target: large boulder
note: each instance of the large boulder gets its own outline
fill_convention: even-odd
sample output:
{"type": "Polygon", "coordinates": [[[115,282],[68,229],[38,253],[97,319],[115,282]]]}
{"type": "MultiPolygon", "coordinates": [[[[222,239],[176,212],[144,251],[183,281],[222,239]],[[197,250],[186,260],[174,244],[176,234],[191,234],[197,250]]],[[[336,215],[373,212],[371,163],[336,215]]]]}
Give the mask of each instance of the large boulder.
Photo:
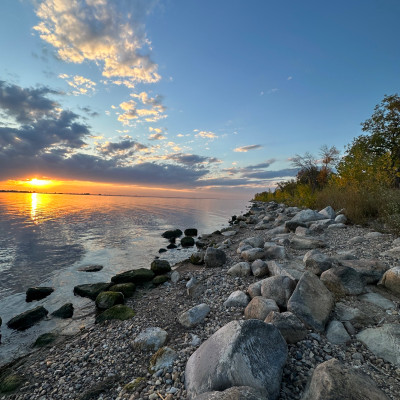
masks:
{"type": "Polygon", "coordinates": [[[357,334],[357,339],[366,345],[370,351],[379,357],[394,364],[399,367],[400,365],[400,324],[396,323],[391,324],[386,324],[380,327],[366,329],[357,334]]]}
{"type": "Polygon", "coordinates": [[[208,314],[210,311],[210,307],[206,304],[205,303],[195,306],[188,310],[182,313],[178,318],[179,323],[185,327],[190,328],[203,322],[205,318],[208,314]]]}
{"type": "Polygon", "coordinates": [[[379,284],[380,285],[385,287],[392,292],[398,295],[400,295],[400,266],[397,266],[392,268],[385,272],[379,284]]]}
{"type": "Polygon", "coordinates": [[[66,303],[58,309],[51,313],[52,316],[63,319],[72,318],[74,310],[73,304],[71,303],[66,303]]]}
{"type": "Polygon", "coordinates": [[[337,297],[342,297],[346,295],[358,295],[364,292],[364,284],[359,273],[352,268],[343,266],[337,266],[339,267],[334,267],[326,271],[321,274],[321,280],[330,291],[337,297]]]}
{"type": "Polygon", "coordinates": [[[139,333],[137,337],[133,340],[133,348],[137,347],[143,349],[149,350],[156,351],[164,345],[167,339],[168,335],[166,331],[158,327],[150,327],[139,333]]]}
{"type": "Polygon", "coordinates": [[[125,283],[132,283],[139,284],[151,281],[155,276],[154,272],[148,269],[144,268],[138,268],[140,269],[131,270],[120,273],[112,277],[111,280],[114,284],[125,283]]]}
{"type": "Polygon", "coordinates": [[[275,311],[279,312],[279,308],[275,301],[271,299],[267,299],[261,296],[255,296],[250,302],[245,309],[244,314],[246,319],[256,319],[264,321],[267,316],[268,316],[270,312],[275,311]]]}
{"type": "Polygon", "coordinates": [[[305,262],[305,269],[319,276],[325,271],[333,267],[333,262],[332,258],[322,253],[317,250],[311,250],[304,256],[305,262]]]}
{"type": "Polygon", "coordinates": [[[341,260],[340,263],[341,265],[352,268],[359,273],[361,278],[365,284],[375,284],[382,278],[384,274],[389,268],[385,263],[377,259],[362,259],[358,260],[355,259],[351,260],[341,260]]]}
{"type": "Polygon", "coordinates": [[[219,249],[216,249],[212,247],[208,247],[205,254],[204,258],[205,266],[209,268],[220,267],[224,265],[226,261],[226,255],[224,251],[219,249]]]}
{"type": "Polygon", "coordinates": [[[126,298],[132,297],[136,289],[136,287],[134,283],[119,283],[121,284],[116,284],[111,286],[108,290],[108,291],[115,292],[119,292],[123,294],[125,299],[126,298]]]}
{"type": "Polygon", "coordinates": [[[254,276],[258,278],[261,278],[269,275],[269,273],[268,264],[264,261],[260,259],[256,259],[251,265],[251,270],[254,276]]]}
{"type": "Polygon", "coordinates": [[[331,311],[334,305],[334,299],[332,294],[318,278],[317,276],[309,272],[304,272],[288,302],[287,309],[296,315],[307,326],[318,331],[323,332],[331,311]]]}
{"type": "Polygon", "coordinates": [[[29,328],[47,316],[48,312],[43,306],[39,306],[35,308],[22,313],[14,317],[7,322],[7,326],[11,329],[20,330],[24,330],[29,328]]]}
{"type": "Polygon", "coordinates": [[[240,277],[250,276],[251,274],[251,268],[249,263],[247,262],[241,262],[234,264],[227,272],[228,275],[240,277]]]}
{"type": "Polygon", "coordinates": [[[98,282],[100,283],[86,284],[78,285],[74,287],[74,294],[82,297],[86,297],[91,299],[92,300],[96,300],[97,296],[102,292],[108,290],[112,284],[110,283],[98,282]]]}
{"type": "Polygon", "coordinates": [[[124,304],[124,297],[122,293],[120,292],[109,291],[105,291],[105,292],[98,293],[100,294],[96,297],[95,303],[97,308],[101,310],[105,310],[110,308],[118,304],[124,304]]]}
{"type": "Polygon", "coordinates": [[[195,245],[195,241],[193,237],[189,236],[186,236],[182,238],[180,243],[182,247],[190,247],[195,245]]]}
{"type": "Polygon", "coordinates": [[[303,395],[302,400],[389,400],[386,396],[368,376],[354,369],[349,368],[335,359],[331,359],[318,365],[315,369],[303,395]]]}
{"type": "Polygon", "coordinates": [[[195,228],[186,228],[184,232],[185,236],[197,236],[198,234],[198,230],[195,228]]]}
{"type": "Polygon", "coordinates": [[[169,262],[166,260],[158,259],[156,259],[152,261],[150,270],[156,275],[163,275],[171,271],[171,267],[169,262]]]}
{"type": "Polygon", "coordinates": [[[193,353],[186,364],[185,381],[188,399],[194,399],[200,394],[212,391],[222,391],[234,386],[249,386],[264,393],[265,399],[275,400],[279,396],[282,373],[287,357],[287,346],[285,341],[277,328],[258,320],[251,319],[244,321],[232,321],[217,331],[193,353]]]}
{"type": "Polygon", "coordinates": [[[286,309],[288,301],[294,290],[296,286],[296,282],[288,276],[280,275],[267,278],[262,281],[261,290],[261,295],[265,298],[273,299],[279,307],[286,309]]]}
{"type": "Polygon", "coordinates": [[[327,216],[310,209],[306,209],[297,213],[290,221],[295,222],[303,223],[314,221],[322,220],[327,218],[327,216]]]}
{"type": "Polygon", "coordinates": [[[266,318],[264,322],[272,324],[277,327],[287,343],[292,344],[296,343],[304,339],[307,334],[307,330],[303,323],[291,312],[286,312],[280,313],[276,311],[272,311],[266,318]]]}
{"type": "Polygon", "coordinates": [[[226,301],[224,302],[224,306],[227,307],[246,307],[249,303],[249,299],[247,295],[243,292],[239,290],[230,294],[230,295],[226,301]]]}
{"type": "Polygon", "coordinates": [[[40,300],[48,296],[53,292],[54,292],[54,288],[50,287],[30,287],[26,292],[26,302],[31,302],[35,300],[40,300]]]}
{"type": "Polygon", "coordinates": [[[182,235],[182,231],[179,229],[174,229],[176,230],[171,230],[165,231],[162,235],[163,238],[170,239],[174,239],[180,237],[182,235]]]}

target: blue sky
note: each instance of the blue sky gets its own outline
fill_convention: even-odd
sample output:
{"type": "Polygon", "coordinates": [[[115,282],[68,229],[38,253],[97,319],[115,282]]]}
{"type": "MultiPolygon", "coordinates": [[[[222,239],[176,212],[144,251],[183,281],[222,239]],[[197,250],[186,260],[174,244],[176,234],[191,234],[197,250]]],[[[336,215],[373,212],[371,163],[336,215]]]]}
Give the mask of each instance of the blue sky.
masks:
{"type": "Polygon", "coordinates": [[[34,178],[91,183],[101,188],[105,182],[111,192],[139,194],[162,190],[178,190],[191,195],[250,196],[294,175],[289,157],[309,151],[317,156],[321,145],[335,146],[340,150],[361,132],[360,123],[369,117],[384,95],[398,92],[400,85],[400,51],[398,37],[399,1],[363,0],[327,2],[313,1],[222,0],[218,1],[172,0],[37,0],[3,0],[1,4],[0,25],[2,61],[0,65],[0,176],[2,183],[34,178]]]}

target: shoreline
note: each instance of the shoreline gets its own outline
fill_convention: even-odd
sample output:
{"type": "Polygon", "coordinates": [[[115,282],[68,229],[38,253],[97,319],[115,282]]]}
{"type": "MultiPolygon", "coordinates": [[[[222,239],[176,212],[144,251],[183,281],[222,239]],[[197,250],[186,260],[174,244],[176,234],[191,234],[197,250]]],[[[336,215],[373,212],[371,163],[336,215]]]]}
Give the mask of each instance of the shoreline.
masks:
{"type": "MultiPolygon", "coordinates": [[[[261,215],[264,211],[255,211],[247,217],[243,217],[238,224],[203,239],[209,245],[216,244],[226,253],[227,260],[222,267],[210,268],[184,261],[172,268],[180,274],[178,282],[148,290],[139,288],[132,298],[127,299],[126,304],[135,310],[136,316],[126,321],[111,321],[82,329],[78,334],[61,340],[21,358],[1,368],[1,374],[6,368],[28,380],[9,398],[22,399],[60,398],[145,399],[188,399],[184,383],[185,366],[190,355],[216,331],[233,320],[244,320],[244,307],[226,307],[224,303],[232,292],[240,291],[249,293],[249,285],[264,279],[253,276],[232,276],[227,274],[228,269],[243,260],[237,250],[240,242],[246,238],[260,236],[266,243],[272,240],[285,248],[285,258],[275,260],[293,272],[293,262],[300,263],[307,250],[294,249],[288,240],[294,233],[273,233],[272,221],[268,222],[268,228],[256,230],[257,223],[251,218],[261,215]],[[170,367],[152,373],[148,372],[149,361],[155,351],[141,350],[132,345],[134,340],[145,328],[158,327],[169,333],[166,345],[176,352],[177,357],[170,367]],[[201,323],[189,328],[182,326],[176,319],[181,313],[201,303],[209,304],[210,312],[201,323]],[[192,291],[191,297],[187,293],[186,283],[194,276],[198,281],[197,291],[192,291]],[[225,232],[237,231],[231,236],[225,232]]],[[[390,399],[395,399],[400,390],[400,367],[375,355],[353,335],[346,344],[336,345],[327,340],[325,333],[308,328],[305,338],[297,343],[288,345],[288,359],[284,369],[279,399],[300,399],[311,375],[317,365],[332,358],[337,358],[346,365],[370,375],[378,386],[390,399]]],[[[391,248],[394,238],[391,234],[367,238],[368,229],[350,225],[339,229],[326,229],[312,237],[325,239],[329,246],[320,251],[332,257],[349,250],[355,250],[358,258],[369,259],[378,258],[393,267],[396,262],[393,257],[381,256],[383,252],[391,248]],[[350,239],[363,236],[364,240],[350,245],[350,239]]],[[[368,304],[369,313],[374,316],[367,326],[381,326],[386,323],[399,323],[399,296],[375,285],[366,285],[366,293],[378,293],[394,303],[394,310],[383,310],[372,304],[368,304]],[[375,322],[375,315],[381,320],[375,322]]],[[[335,301],[351,307],[361,307],[358,296],[345,296],[335,301]]],[[[253,209],[264,208],[267,204],[253,203],[253,209]]],[[[336,308],[332,313],[336,318],[336,308]]]]}

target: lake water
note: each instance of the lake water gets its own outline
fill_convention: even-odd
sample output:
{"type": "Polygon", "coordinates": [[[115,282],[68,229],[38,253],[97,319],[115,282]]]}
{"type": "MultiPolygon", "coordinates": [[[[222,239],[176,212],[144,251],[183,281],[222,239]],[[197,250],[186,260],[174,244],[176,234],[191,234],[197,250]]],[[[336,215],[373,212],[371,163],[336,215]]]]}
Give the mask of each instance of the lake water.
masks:
{"type": "MultiPolygon", "coordinates": [[[[199,234],[208,233],[227,225],[230,216],[245,211],[248,202],[243,200],[194,199],[176,198],[97,196],[26,193],[0,193],[0,316],[3,321],[0,331],[3,340],[0,346],[0,365],[27,351],[29,345],[42,333],[57,329],[67,333],[76,331],[84,322],[87,315],[93,313],[94,307],[93,302],[73,295],[73,286],[80,284],[107,281],[115,274],[126,270],[144,267],[148,268],[160,248],[167,246],[168,242],[160,236],[165,230],[177,228],[184,229],[193,227],[198,229],[199,234]],[[76,310],[72,321],[49,318],[22,333],[8,329],[5,323],[14,316],[42,304],[50,313],[67,302],[72,302],[76,310]],[[30,303],[25,302],[25,291],[31,286],[50,286],[56,289],[47,299],[30,303]],[[91,273],[79,271],[81,267],[98,263],[104,267],[101,271],[91,273]]],[[[174,263],[187,258],[195,249],[170,250],[160,256],[174,263]]]]}

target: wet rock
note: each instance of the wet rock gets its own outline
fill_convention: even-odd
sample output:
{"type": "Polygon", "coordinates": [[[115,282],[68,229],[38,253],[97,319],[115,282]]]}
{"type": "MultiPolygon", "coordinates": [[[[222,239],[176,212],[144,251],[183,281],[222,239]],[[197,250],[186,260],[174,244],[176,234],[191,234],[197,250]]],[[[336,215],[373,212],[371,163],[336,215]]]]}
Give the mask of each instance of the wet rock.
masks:
{"type": "Polygon", "coordinates": [[[167,260],[157,259],[155,260],[153,260],[151,264],[151,271],[156,275],[163,275],[171,271],[171,267],[169,262],[167,260]]]}
{"type": "Polygon", "coordinates": [[[132,297],[136,289],[136,285],[133,283],[119,283],[121,284],[116,284],[111,286],[108,290],[108,291],[115,292],[119,292],[123,294],[125,299],[126,298],[132,297]]]}
{"type": "Polygon", "coordinates": [[[228,275],[241,277],[250,276],[251,274],[251,268],[249,263],[247,262],[239,262],[232,266],[227,272],[228,275]]]}
{"type": "Polygon", "coordinates": [[[288,302],[287,309],[296,315],[306,325],[318,331],[323,332],[330,313],[334,305],[334,299],[332,294],[316,276],[309,272],[305,272],[299,281],[293,293],[288,302]]]}
{"type": "Polygon", "coordinates": [[[239,290],[232,293],[231,293],[227,300],[224,302],[224,306],[227,307],[246,307],[249,303],[249,299],[247,295],[243,292],[239,290]]]}
{"type": "Polygon", "coordinates": [[[303,323],[291,312],[286,312],[280,313],[277,311],[273,311],[266,317],[265,322],[272,324],[278,328],[283,337],[287,343],[292,344],[296,343],[304,339],[307,334],[307,330],[303,323]]]}
{"type": "Polygon", "coordinates": [[[74,308],[72,303],[66,303],[58,309],[51,313],[52,316],[57,317],[63,319],[72,318],[74,312],[74,308]]]}
{"type": "Polygon", "coordinates": [[[224,265],[226,261],[226,255],[224,251],[219,249],[211,248],[213,247],[208,247],[206,251],[204,259],[206,268],[211,268],[220,267],[224,265]]]}
{"type": "Polygon", "coordinates": [[[100,294],[96,297],[95,303],[97,308],[101,310],[105,310],[110,308],[118,304],[124,304],[124,297],[122,293],[120,292],[109,291],[105,291],[105,292],[98,293],[100,294]]]}
{"type": "Polygon", "coordinates": [[[334,267],[326,271],[321,274],[321,280],[330,291],[338,297],[342,297],[346,295],[358,295],[364,292],[364,284],[359,273],[352,268],[343,266],[337,266],[339,267],[334,267]]]}
{"type": "Polygon", "coordinates": [[[277,399],[279,395],[282,373],[287,357],[287,345],[279,331],[272,325],[256,320],[247,320],[245,321],[232,321],[217,331],[194,352],[187,362],[185,372],[185,381],[188,399],[192,399],[201,394],[215,390],[222,391],[234,386],[248,386],[264,392],[265,398],[273,400],[277,399]]]}
{"type": "Polygon", "coordinates": [[[53,343],[57,338],[57,335],[53,333],[46,333],[41,335],[36,339],[36,340],[33,346],[34,347],[44,347],[49,344],[53,343]]]}
{"type": "Polygon", "coordinates": [[[133,346],[146,349],[155,351],[162,347],[165,343],[167,339],[168,335],[166,331],[158,327],[150,327],[141,332],[133,341],[133,346]]]}
{"type": "Polygon", "coordinates": [[[268,316],[270,312],[275,311],[279,312],[279,308],[275,301],[271,299],[267,299],[261,296],[255,296],[250,302],[245,309],[244,314],[246,319],[256,319],[264,321],[267,316],[268,316]]]}
{"type": "Polygon", "coordinates": [[[188,328],[192,327],[199,324],[203,322],[205,318],[209,313],[210,311],[210,307],[206,304],[205,303],[195,306],[188,310],[182,313],[178,318],[179,323],[185,327],[188,328]]]}
{"type": "Polygon", "coordinates": [[[178,355],[176,351],[169,347],[162,347],[151,357],[150,362],[150,371],[154,373],[155,372],[161,369],[167,368],[172,366],[174,362],[178,357],[178,355]]]}
{"type": "Polygon", "coordinates": [[[261,293],[264,298],[273,299],[279,307],[286,309],[288,301],[292,294],[296,286],[296,282],[292,279],[287,276],[279,275],[263,279],[261,287],[261,293]]]}
{"type": "Polygon", "coordinates": [[[97,316],[95,320],[96,323],[101,323],[108,320],[125,320],[130,319],[135,316],[135,312],[129,307],[124,305],[118,304],[108,309],[97,316]]]}
{"type": "Polygon", "coordinates": [[[163,248],[160,248],[158,252],[161,254],[167,252],[167,249],[163,248]]]}
{"type": "Polygon", "coordinates": [[[20,330],[24,330],[29,328],[47,316],[48,312],[43,306],[39,306],[35,308],[22,313],[14,317],[7,322],[7,326],[11,329],[20,330]]]}
{"type": "Polygon", "coordinates": [[[369,377],[354,369],[351,369],[334,358],[317,366],[311,378],[301,400],[389,400],[386,396],[369,377]]]}
{"type": "Polygon", "coordinates": [[[89,266],[85,266],[78,268],[78,271],[85,272],[97,272],[102,270],[103,268],[103,266],[101,265],[87,265],[89,266]]]}
{"type": "Polygon", "coordinates": [[[269,273],[268,264],[264,261],[260,259],[256,259],[251,265],[251,270],[254,276],[258,278],[261,278],[269,275],[269,273]]]}
{"type": "Polygon", "coordinates": [[[385,272],[379,284],[380,285],[385,287],[392,292],[398,295],[400,295],[400,266],[397,266],[392,268],[385,272]]]}
{"type": "Polygon", "coordinates": [[[164,275],[157,275],[152,281],[152,283],[156,286],[158,286],[168,281],[170,281],[169,280],[168,276],[164,275]]]}
{"type": "Polygon", "coordinates": [[[184,235],[187,236],[197,236],[198,234],[198,230],[195,228],[187,228],[186,230],[185,228],[184,235]]]}
{"type": "Polygon", "coordinates": [[[172,239],[179,238],[182,234],[183,232],[179,229],[174,229],[176,230],[171,230],[165,231],[162,235],[162,237],[168,239],[172,239]]]}
{"type": "Polygon", "coordinates": [[[74,294],[82,297],[86,297],[91,299],[92,300],[96,300],[97,296],[103,291],[107,291],[112,285],[113,284],[109,283],[99,282],[101,283],[86,284],[78,285],[74,287],[74,294]]]}
{"type": "Polygon", "coordinates": [[[35,300],[40,300],[47,297],[48,296],[53,292],[54,292],[54,288],[48,287],[30,287],[26,292],[26,302],[31,302],[35,300]]]}
{"type": "Polygon", "coordinates": [[[334,320],[328,324],[326,335],[328,341],[334,344],[344,344],[351,340],[351,339],[344,326],[340,321],[334,320]]]}
{"type": "Polygon", "coordinates": [[[195,245],[195,241],[193,237],[189,236],[186,236],[182,238],[180,242],[182,247],[190,247],[195,245]]]}
{"type": "Polygon", "coordinates": [[[131,283],[140,284],[151,281],[155,275],[153,271],[143,268],[132,270],[123,272],[112,277],[111,281],[116,284],[123,283],[131,283]]]}

